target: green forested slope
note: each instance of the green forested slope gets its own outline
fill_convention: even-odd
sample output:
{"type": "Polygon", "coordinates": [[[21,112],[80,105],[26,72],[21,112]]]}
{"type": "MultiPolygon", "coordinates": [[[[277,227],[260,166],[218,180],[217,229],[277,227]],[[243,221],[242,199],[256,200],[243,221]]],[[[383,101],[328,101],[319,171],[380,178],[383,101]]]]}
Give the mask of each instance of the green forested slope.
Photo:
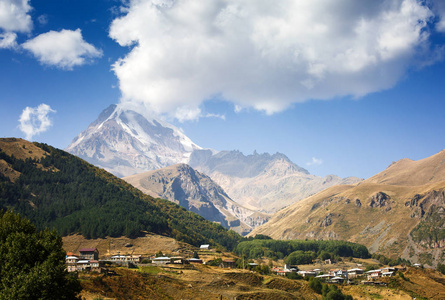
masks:
{"type": "Polygon", "coordinates": [[[17,139],[0,139],[0,208],[11,209],[27,217],[40,229],[47,227],[54,228],[62,235],[80,233],[88,238],[125,235],[131,237],[135,237],[146,231],[167,235],[194,245],[205,243],[219,244],[231,250],[241,238],[239,235],[186,210],[175,204],[165,200],[151,198],[120,179],[103,170],[99,169],[68,153],[44,144],[32,143],[17,139]],[[24,157],[23,153],[32,152],[33,147],[42,149],[47,153],[40,157],[24,157]],[[10,175],[13,169],[21,174],[17,179],[10,175]],[[10,147],[12,143],[16,143],[15,148],[10,147]]]}

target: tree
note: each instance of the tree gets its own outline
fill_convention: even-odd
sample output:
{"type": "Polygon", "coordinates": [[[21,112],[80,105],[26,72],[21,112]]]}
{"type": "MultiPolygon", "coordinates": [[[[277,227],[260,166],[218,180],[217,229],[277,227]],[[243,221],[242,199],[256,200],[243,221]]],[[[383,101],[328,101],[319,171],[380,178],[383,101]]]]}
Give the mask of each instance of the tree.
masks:
{"type": "Polygon", "coordinates": [[[62,247],[62,238],[54,231],[46,230],[38,232],[35,227],[30,221],[20,216],[9,211],[0,211],[0,299],[78,299],[77,294],[82,290],[79,281],[71,274],[66,271],[65,262],[65,258],[66,254],[62,247]]]}
{"type": "Polygon", "coordinates": [[[320,294],[322,293],[322,289],[323,287],[321,282],[319,278],[311,277],[309,280],[309,287],[317,293],[320,294]]]}
{"type": "Polygon", "coordinates": [[[337,287],[338,286],[333,285],[323,284],[322,287],[322,292],[323,300],[353,300],[352,296],[348,295],[344,295],[337,287]]]}

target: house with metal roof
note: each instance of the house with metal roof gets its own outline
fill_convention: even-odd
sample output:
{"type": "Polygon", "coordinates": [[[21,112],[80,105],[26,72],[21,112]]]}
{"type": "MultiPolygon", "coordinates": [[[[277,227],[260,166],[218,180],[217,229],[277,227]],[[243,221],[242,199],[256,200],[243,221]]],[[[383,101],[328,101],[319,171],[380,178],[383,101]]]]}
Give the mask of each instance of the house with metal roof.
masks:
{"type": "Polygon", "coordinates": [[[97,249],[95,248],[83,248],[79,250],[80,256],[80,258],[88,260],[98,260],[99,258],[99,253],[97,249]]]}

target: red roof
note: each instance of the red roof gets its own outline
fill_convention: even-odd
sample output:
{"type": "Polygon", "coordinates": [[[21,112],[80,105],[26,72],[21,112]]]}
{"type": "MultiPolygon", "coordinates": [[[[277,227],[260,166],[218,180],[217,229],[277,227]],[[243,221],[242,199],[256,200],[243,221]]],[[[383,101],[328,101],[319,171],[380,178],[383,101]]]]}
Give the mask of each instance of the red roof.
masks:
{"type": "Polygon", "coordinates": [[[95,252],[96,250],[96,248],[83,248],[78,251],[80,252],[95,252]]]}

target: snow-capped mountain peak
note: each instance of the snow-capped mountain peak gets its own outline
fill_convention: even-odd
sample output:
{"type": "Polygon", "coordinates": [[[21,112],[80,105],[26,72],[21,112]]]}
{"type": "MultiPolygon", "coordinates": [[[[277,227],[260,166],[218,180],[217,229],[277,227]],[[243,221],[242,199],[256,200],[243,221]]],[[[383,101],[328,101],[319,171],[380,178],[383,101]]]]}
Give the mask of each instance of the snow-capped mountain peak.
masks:
{"type": "Polygon", "coordinates": [[[85,131],[78,135],[65,150],[109,171],[118,176],[127,176],[137,173],[160,168],[175,164],[188,162],[191,152],[202,148],[194,143],[176,127],[154,116],[143,109],[130,108],[125,104],[112,105],[103,111],[99,116],[85,131]]]}

